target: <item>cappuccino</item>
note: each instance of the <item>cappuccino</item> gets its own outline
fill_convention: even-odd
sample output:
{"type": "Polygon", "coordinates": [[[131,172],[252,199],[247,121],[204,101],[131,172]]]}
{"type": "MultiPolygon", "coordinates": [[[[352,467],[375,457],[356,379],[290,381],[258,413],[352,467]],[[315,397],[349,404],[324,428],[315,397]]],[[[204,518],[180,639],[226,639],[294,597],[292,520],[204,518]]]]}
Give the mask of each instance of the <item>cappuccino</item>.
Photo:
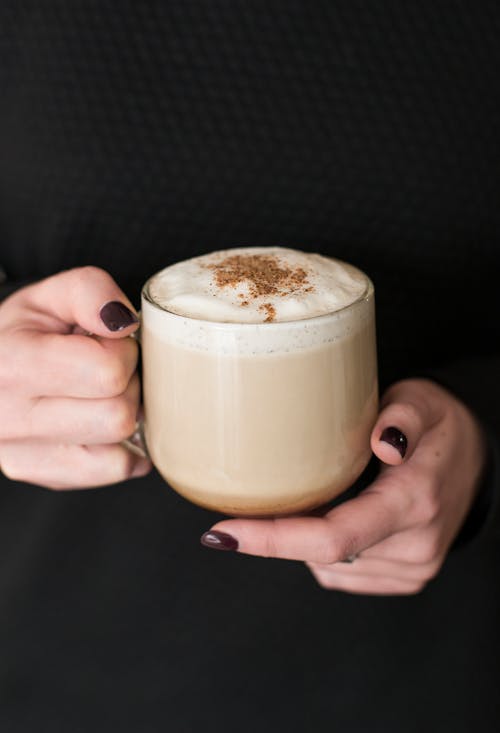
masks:
{"type": "Polygon", "coordinates": [[[153,462],[170,485],[187,498],[203,506],[230,514],[262,516],[302,511],[323,504],[345,490],[365,468],[370,456],[369,434],[377,415],[377,388],[373,285],[361,271],[341,261],[281,248],[243,248],[213,253],[170,266],[151,278],[143,289],[143,322],[145,437],[153,462]]]}

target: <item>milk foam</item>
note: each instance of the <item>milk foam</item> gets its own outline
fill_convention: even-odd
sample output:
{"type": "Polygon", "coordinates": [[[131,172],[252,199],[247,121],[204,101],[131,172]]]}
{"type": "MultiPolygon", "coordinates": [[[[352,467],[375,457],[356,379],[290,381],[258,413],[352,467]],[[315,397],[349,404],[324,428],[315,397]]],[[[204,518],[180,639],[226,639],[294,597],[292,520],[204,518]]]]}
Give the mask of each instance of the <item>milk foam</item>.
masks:
{"type": "Polygon", "coordinates": [[[304,319],[327,314],[342,309],[359,299],[368,288],[368,280],[364,274],[347,263],[321,256],[279,247],[249,247],[215,252],[178,263],[166,268],[153,277],[149,284],[149,293],[152,300],[166,310],[189,318],[226,323],[262,323],[269,319],[269,313],[272,312],[272,320],[277,323],[304,319]],[[243,279],[234,283],[218,284],[215,269],[229,257],[254,257],[258,255],[273,258],[278,265],[303,274],[303,281],[283,287],[278,286],[276,293],[256,293],[251,281],[243,279]]]}
{"type": "Polygon", "coordinates": [[[363,273],[350,265],[323,257],[282,248],[245,248],[214,253],[175,264],[154,275],[144,288],[142,303],[143,328],[159,339],[185,348],[199,350],[219,355],[261,355],[282,354],[320,346],[347,337],[363,328],[374,316],[372,283],[363,273]],[[241,283],[235,288],[218,288],[213,281],[213,272],[206,267],[232,254],[277,254],[289,265],[307,270],[307,287],[314,287],[314,291],[294,293],[289,296],[260,296],[246,306],[240,304],[241,283]],[[276,310],[275,322],[265,323],[265,313],[258,309],[262,301],[273,304],[276,310]],[[243,314],[248,318],[249,312],[255,321],[243,320],[243,314]]]}

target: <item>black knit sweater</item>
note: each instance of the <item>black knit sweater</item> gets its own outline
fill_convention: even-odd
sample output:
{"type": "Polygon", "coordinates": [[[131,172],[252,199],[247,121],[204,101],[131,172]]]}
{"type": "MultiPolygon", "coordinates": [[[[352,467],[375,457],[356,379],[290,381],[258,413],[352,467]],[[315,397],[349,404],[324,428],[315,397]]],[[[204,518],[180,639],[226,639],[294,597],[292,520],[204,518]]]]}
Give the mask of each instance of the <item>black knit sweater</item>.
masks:
{"type": "Polygon", "coordinates": [[[334,255],[362,267],[376,283],[381,387],[405,376],[430,374],[456,392],[479,415],[491,439],[491,466],[480,499],[439,575],[419,596],[405,598],[353,596],[319,589],[303,564],[213,553],[200,547],[197,539],[216,517],[179,499],[156,474],[135,482],[95,491],[57,493],[0,478],[0,731],[7,733],[255,731],[389,733],[499,730],[500,482],[493,466],[500,428],[498,275],[500,270],[500,4],[494,0],[417,2],[353,0],[4,0],[0,6],[0,263],[5,273],[3,296],[27,281],[90,262],[106,268],[136,303],[145,277],[171,262],[220,247],[277,244],[334,255]]]}

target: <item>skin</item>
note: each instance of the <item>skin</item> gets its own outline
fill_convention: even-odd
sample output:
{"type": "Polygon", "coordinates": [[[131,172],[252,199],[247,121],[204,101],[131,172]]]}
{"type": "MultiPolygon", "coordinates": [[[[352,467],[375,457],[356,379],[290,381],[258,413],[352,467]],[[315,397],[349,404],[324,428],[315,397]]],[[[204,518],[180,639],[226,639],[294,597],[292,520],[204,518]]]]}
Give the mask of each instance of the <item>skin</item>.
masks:
{"type": "MultiPolygon", "coordinates": [[[[412,594],[420,591],[437,573],[474,500],[485,461],[485,450],[481,427],[470,411],[449,392],[428,380],[407,380],[395,384],[383,395],[382,408],[371,436],[372,449],[382,464],[376,481],[358,496],[320,517],[301,516],[266,520],[229,519],[215,524],[211,530],[227,533],[237,539],[239,553],[305,561],[321,587],[356,593],[381,594],[412,594]],[[393,446],[379,440],[383,430],[394,425],[408,437],[408,448],[404,459],[393,446]],[[352,564],[342,562],[351,555],[358,556],[352,564]]],[[[93,266],[66,271],[23,289],[6,299],[0,307],[0,465],[5,476],[55,490],[97,487],[144,475],[151,471],[151,462],[129,451],[119,443],[133,433],[140,404],[140,388],[137,372],[137,343],[128,337],[138,328],[137,324],[113,333],[98,316],[103,305],[114,300],[125,304],[133,311],[132,305],[108,273],[93,266]]]]}
{"type": "Polygon", "coordinates": [[[0,307],[0,463],[1,471],[11,479],[33,483],[53,490],[97,487],[144,475],[152,468],[149,460],[138,457],[119,443],[134,432],[140,402],[140,385],[136,371],[138,346],[129,336],[138,328],[137,324],[116,332],[110,331],[99,317],[100,308],[109,301],[120,301],[133,311],[133,306],[108,273],[96,267],[84,267],[63,272],[20,290],[5,300],[0,307]]]}
{"type": "Polygon", "coordinates": [[[405,595],[418,593],[439,572],[451,544],[459,531],[476,495],[485,461],[485,443],[480,426],[470,411],[450,393],[431,381],[413,379],[395,383],[383,396],[380,413],[371,435],[372,450],[382,463],[375,481],[357,497],[344,503],[321,517],[296,517],[261,520],[232,519],[216,523],[211,530],[229,534],[237,540],[239,552],[260,556],[298,560],[306,563],[319,584],[324,588],[362,594],[405,595]],[[403,459],[396,448],[379,439],[388,426],[397,426],[407,437],[409,445],[403,459]],[[353,563],[342,562],[351,556],[357,556],[353,563]]]}

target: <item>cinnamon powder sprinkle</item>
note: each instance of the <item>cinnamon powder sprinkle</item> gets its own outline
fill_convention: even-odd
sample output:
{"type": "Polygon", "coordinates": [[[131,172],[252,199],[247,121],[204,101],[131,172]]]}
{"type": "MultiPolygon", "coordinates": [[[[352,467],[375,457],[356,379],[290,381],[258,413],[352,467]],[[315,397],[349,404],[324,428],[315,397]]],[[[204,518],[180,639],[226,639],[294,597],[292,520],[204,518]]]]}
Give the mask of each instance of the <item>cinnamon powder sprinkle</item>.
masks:
{"type": "Polygon", "coordinates": [[[270,303],[265,303],[265,304],[260,305],[259,310],[263,311],[266,313],[266,317],[264,321],[265,322],[270,322],[274,321],[276,315],[276,311],[274,306],[270,303]]]}
{"type": "MultiPolygon", "coordinates": [[[[281,264],[278,257],[273,255],[257,254],[253,255],[231,255],[214,264],[207,265],[213,272],[216,285],[221,288],[228,286],[233,287],[245,282],[248,288],[248,298],[255,299],[263,296],[274,295],[285,296],[296,291],[307,287],[307,292],[311,292],[312,288],[307,279],[307,272],[301,267],[294,268],[281,264]]],[[[272,322],[276,315],[275,307],[270,303],[265,303],[258,308],[264,311],[267,317],[264,322],[272,322]]],[[[249,300],[243,300],[239,305],[244,306],[248,305],[249,300]]],[[[244,297],[241,292],[238,297],[244,297]]]]}

